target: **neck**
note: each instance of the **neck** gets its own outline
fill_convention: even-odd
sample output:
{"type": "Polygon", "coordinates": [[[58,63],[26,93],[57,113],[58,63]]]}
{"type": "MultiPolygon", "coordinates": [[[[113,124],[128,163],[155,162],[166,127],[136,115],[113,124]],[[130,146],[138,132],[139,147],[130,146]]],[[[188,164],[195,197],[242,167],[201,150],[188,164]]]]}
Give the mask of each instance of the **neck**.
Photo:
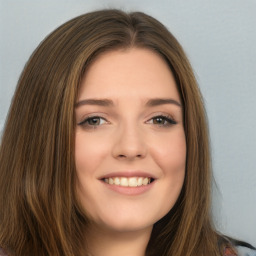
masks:
{"type": "Polygon", "coordinates": [[[152,227],[148,227],[142,230],[132,231],[115,231],[105,228],[93,225],[86,231],[86,242],[88,250],[90,254],[88,255],[97,256],[121,256],[119,255],[126,256],[145,256],[146,247],[150,238],[152,227]]]}

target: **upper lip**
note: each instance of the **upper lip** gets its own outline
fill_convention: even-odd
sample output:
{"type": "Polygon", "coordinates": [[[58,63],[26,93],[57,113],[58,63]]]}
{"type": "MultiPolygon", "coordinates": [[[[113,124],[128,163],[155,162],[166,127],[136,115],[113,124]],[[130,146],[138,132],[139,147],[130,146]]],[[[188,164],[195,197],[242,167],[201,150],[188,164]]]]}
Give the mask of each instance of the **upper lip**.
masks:
{"type": "Polygon", "coordinates": [[[152,174],[147,172],[141,171],[135,171],[129,170],[131,171],[127,171],[113,172],[107,173],[99,177],[99,179],[109,178],[114,177],[143,177],[147,178],[146,177],[154,179],[156,179],[156,177],[152,174]]]}

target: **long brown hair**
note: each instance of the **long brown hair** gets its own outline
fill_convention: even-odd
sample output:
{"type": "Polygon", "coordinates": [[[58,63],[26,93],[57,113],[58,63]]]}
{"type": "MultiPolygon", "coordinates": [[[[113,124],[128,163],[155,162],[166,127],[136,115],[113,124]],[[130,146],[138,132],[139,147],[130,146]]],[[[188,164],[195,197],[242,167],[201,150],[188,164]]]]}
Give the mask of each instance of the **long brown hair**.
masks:
{"type": "Polygon", "coordinates": [[[74,107],[81,79],[87,67],[100,53],[120,48],[139,47],[148,48],[164,57],[175,77],[178,89],[184,105],[184,125],[187,147],[186,177],[180,197],[171,211],[155,225],[145,255],[174,255],[179,256],[220,255],[217,240],[218,236],[213,227],[210,214],[211,165],[209,153],[208,131],[203,101],[194,74],[182,48],[175,38],[163,25],[153,18],[141,12],[127,13],[117,10],[103,10],[86,14],[73,19],[58,28],[44,40],[34,52],[26,65],[18,83],[5,126],[0,149],[0,245],[12,255],[31,255],[78,256],[84,254],[83,240],[86,235],[86,227],[87,219],[76,198],[75,189],[74,136],[74,107]]]}

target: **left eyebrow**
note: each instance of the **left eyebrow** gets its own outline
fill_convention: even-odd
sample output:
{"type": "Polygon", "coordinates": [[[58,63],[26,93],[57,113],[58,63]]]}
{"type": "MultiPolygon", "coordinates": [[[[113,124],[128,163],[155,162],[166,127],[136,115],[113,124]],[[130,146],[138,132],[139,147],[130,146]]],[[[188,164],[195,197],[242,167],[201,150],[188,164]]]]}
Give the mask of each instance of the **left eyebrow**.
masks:
{"type": "Polygon", "coordinates": [[[85,99],[80,101],[75,104],[75,108],[79,107],[83,105],[90,105],[107,106],[113,106],[114,104],[112,100],[106,99],[85,99]]]}
{"type": "Polygon", "coordinates": [[[154,99],[151,99],[147,101],[146,106],[151,107],[157,106],[160,105],[169,104],[173,104],[177,106],[182,107],[181,103],[180,103],[177,101],[173,99],[169,98],[158,98],[154,99]]]}

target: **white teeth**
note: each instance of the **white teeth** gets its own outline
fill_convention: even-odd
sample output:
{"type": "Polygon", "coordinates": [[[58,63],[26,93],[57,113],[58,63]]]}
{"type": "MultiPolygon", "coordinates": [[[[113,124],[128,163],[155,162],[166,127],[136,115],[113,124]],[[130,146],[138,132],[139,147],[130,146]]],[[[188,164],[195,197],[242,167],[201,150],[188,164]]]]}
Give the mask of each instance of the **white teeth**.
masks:
{"type": "Polygon", "coordinates": [[[135,187],[145,185],[143,186],[150,184],[151,182],[151,178],[137,177],[129,177],[131,178],[125,177],[114,177],[112,178],[105,178],[104,181],[105,182],[111,185],[118,185],[126,187],[135,187]]]}
{"type": "Polygon", "coordinates": [[[134,187],[138,186],[137,178],[133,177],[131,178],[129,178],[129,185],[130,187],[134,187]]]}
{"type": "Polygon", "coordinates": [[[120,185],[123,186],[128,186],[129,185],[128,180],[127,178],[122,177],[121,180],[120,185]]]}
{"type": "Polygon", "coordinates": [[[143,183],[143,178],[141,177],[139,177],[137,182],[138,186],[141,186],[143,183]]]}
{"type": "Polygon", "coordinates": [[[148,178],[144,178],[143,181],[143,185],[147,185],[149,183],[149,179],[148,178]]]}
{"type": "Polygon", "coordinates": [[[113,184],[117,185],[120,185],[120,179],[116,177],[115,179],[114,177],[113,184]]]}

